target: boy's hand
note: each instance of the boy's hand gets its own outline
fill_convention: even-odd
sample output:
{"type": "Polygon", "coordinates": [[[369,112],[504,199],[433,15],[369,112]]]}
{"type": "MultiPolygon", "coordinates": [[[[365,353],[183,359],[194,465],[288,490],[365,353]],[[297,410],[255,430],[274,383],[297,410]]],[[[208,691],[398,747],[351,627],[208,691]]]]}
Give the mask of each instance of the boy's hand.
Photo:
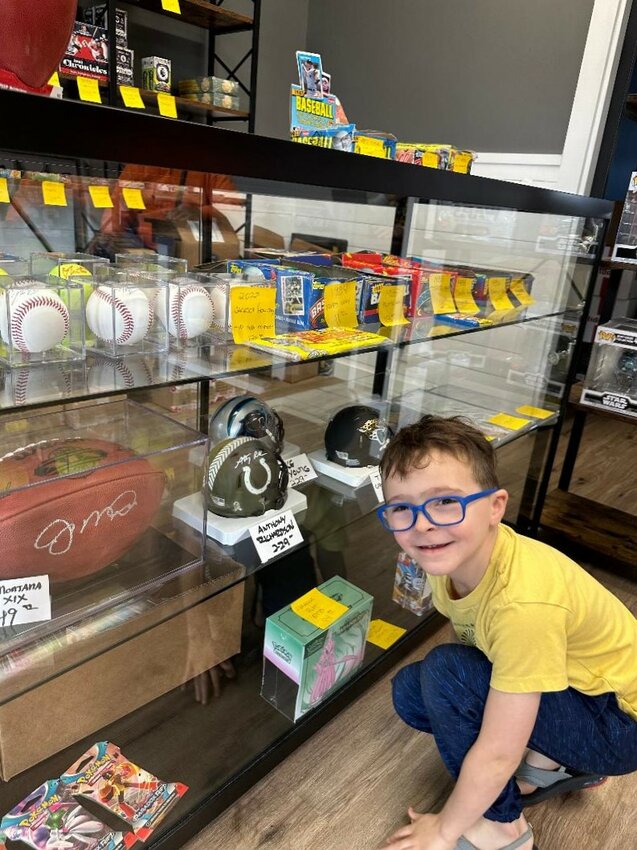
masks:
{"type": "Polygon", "coordinates": [[[439,830],[440,819],[439,815],[429,814],[419,814],[410,807],[407,811],[411,821],[410,825],[398,829],[387,841],[382,850],[453,850],[457,846],[455,841],[449,842],[442,837],[439,830]]]}

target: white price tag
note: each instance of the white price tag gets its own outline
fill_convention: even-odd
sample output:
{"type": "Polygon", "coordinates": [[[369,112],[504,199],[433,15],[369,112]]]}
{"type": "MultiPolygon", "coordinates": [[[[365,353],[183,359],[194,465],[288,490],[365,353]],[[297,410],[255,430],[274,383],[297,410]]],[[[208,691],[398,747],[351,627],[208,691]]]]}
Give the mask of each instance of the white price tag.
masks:
{"type": "Polygon", "coordinates": [[[303,542],[303,538],[292,511],[286,511],[250,527],[249,531],[262,564],[268,561],[275,555],[279,555],[303,542]]]}
{"type": "Polygon", "coordinates": [[[51,620],[51,606],[49,590],[49,579],[48,575],[35,576],[13,579],[0,580],[0,627],[10,627],[28,623],[51,620]]]}
{"type": "Polygon", "coordinates": [[[378,500],[381,505],[385,501],[382,488],[381,478],[380,471],[378,467],[374,467],[370,472],[369,477],[373,487],[378,500]]]}
{"type": "Polygon", "coordinates": [[[318,477],[318,476],[307,454],[303,453],[293,457],[286,461],[289,473],[289,487],[293,488],[296,486],[318,477]]]}

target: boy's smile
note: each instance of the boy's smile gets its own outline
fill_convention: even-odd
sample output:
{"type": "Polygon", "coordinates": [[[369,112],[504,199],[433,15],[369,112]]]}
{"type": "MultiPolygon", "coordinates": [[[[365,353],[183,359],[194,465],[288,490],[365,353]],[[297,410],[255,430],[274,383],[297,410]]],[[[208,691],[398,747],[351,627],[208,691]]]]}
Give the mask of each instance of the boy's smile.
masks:
{"type": "MultiPolygon", "coordinates": [[[[432,523],[420,512],[412,529],[393,533],[396,541],[429,575],[449,575],[456,594],[463,597],[475,589],[486,571],[496,538],[498,524],[503,516],[507,498],[506,490],[497,490],[494,494],[469,504],[463,521],[456,525],[439,526],[432,523]]],[[[423,462],[426,466],[416,467],[405,477],[389,476],[382,482],[386,503],[405,502],[417,505],[434,496],[467,496],[485,489],[475,480],[470,464],[442,452],[434,452],[423,462]]]]}

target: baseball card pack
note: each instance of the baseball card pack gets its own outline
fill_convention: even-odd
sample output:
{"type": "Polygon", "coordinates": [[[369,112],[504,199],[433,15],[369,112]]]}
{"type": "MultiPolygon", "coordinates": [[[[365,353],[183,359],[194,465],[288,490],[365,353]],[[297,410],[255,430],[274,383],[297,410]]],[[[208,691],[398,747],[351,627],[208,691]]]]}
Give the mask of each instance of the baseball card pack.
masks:
{"type": "Polygon", "coordinates": [[[291,133],[291,139],[295,142],[337,150],[350,153],[354,152],[354,137],[356,129],[354,124],[338,125],[321,129],[307,130],[309,129],[294,128],[291,133]]]}
{"type": "Polygon", "coordinates": [[[372,131],[362,131],[356,130],[354,140],[354,153],[392,160],[395,158],[397,141],[396,137],[391,134],[372,131]]]}
{"type": "Polygon", "coordinates": [[[274,267],[276,278],[276,327],[278,333],[284,333],[296,330],[313,330],[326,328],[324,304],[324,295],[325,283],[310,272],[293,269],[274,267]]]}
{"type": "Polygon", "coordinates": [[[401,551],[397,558],[393,592],[392,600],[418,616],[433,608],[432,593],[425,571],[405,552],[401,551]]]}
{"type": "Polygon", "coordinates": [[[333,96],[318,98],[309,97],[297,86],[292,86],[290,97],[290,127],[293,134],[298,129],[316,130],[325,129],[340,123],[337,99],[333,96]]]}
{"type": "Polygon", "coordinates": [[[92,800],[117,816],[130,825],[137,838],[144,840],[148,838],[158,824],[189,788],[181,783],[164,782],[126,758],[115,744],[104,741],[95,744],[77,759],[59,779],[68,794],[92,800]]]}

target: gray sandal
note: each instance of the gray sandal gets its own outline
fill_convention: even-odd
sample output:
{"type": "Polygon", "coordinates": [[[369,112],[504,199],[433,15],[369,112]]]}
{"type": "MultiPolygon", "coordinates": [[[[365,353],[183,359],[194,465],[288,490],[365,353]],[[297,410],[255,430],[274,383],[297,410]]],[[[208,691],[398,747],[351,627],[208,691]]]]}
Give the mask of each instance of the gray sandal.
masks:
{"type": "Polygon", "coordinates": [[[525,807],[537,804],[554,796],[565,793],[597,786],[606,781],[606,776],[595,774],[578,772],[569,768],[561,767],[555,770],[542,769],[528,765],[524,760],[515,772],[515,778],[536,786],[536,790],[530,793],[521,795],[525,807]]]}
{"type": "MultiPolygon", "coordinates": [[[[531,825],[529,824],[527,829],[523,835],[501,848],[501,850],[515,850],[515,848],[519,848],[531,838],[533,837],[533,833],[531,825]]],[[[455,850],[478,850],[478,848],[471,842],[462,835],[457,843],[455,850]]],[[[533,850],[539,850],[535,844],[533,846],[533,850]]]]}

